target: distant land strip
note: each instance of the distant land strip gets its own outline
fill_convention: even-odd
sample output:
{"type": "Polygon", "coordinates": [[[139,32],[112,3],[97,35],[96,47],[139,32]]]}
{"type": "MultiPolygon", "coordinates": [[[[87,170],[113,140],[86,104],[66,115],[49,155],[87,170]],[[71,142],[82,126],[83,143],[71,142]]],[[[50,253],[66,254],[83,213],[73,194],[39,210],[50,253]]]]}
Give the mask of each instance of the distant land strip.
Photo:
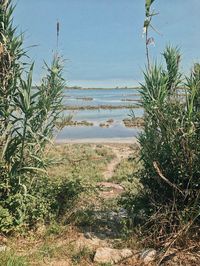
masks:
{"type": "MultiPolygon", "coordinates": [[[[76,86],[70,87],[67,86],[63,89],[68,90],[140,90],[141,88],[140,86],[132,87],[122,87],[106,88],[100,88],[102,87],[96,88],[95,87],[93,88],[80,87],[76,86]]],[[[184,90],[188,91],[188,88],[182,87],[177,87],[176,90],[184,90]]],[[[35,89],[41,88],[40,87],[40,85],[36,86],[32,86],[34,90],[35,89]]]]}
{"type": "MultiPolygon", "coordinates": [[[[140,90],[141,88],[141,86],[129,87],[117,87],[119,86],[115,87],[111,88],[112,87],[108,88],[110,87],[107,88],[95,87],[90,88],[75,86],[70,87],[66,86],[65,88],[66,90],[70,89],[75,90],[140,90]]],[[[177,87],[176,90],[189,90],[185,87],[177,87]]]]}
{"type": "Polygon", "coordinates": [[[82,90],[116,90],[114,89],[119,90],[131,90],[129,89],[133,90],[131,89],[136,90],[140,89],[139,88],[138,86],[136,87],[122,87],[106,88],[99,88],[101,87],[97,88],[85,88],[76,86],[74,87],[65,87],[65,89],[69,90],[67,89],[82,90]]]}
{"type": "Polygon", "coordinates": [[[142,108],[139,104],[137,105],[117,105],[119,106],[107,105],[92,106],[88,105],[90,106],[67,106],[67,105],[62,108],[65,110],[95,110],[102,109],[106,110],[119,109],[138,109],[142,108]]]}

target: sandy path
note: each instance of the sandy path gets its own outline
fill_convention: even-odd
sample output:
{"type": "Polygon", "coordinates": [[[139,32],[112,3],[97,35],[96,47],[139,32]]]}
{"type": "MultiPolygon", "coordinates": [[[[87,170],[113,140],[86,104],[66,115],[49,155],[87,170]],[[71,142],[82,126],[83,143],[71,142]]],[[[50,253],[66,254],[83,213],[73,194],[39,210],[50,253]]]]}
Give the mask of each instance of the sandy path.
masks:
{"type": "Polygon", "coordinates": [[[127,159],[129,156],[133,151],[130,146],[131,145],[123,144],[119,145],[113,144],[108,144],[103,146],[110,148],[111,148],[115,156],[113,160],[109,163],[108,164],[103,174],[104,180],[106,181],[100,182],[97,184],[101,187],[102,187],[103,190],[100,192],[100,196],[105,199],[109,199],[114,198],[118,196],[122,193],[124,192],[124,188],[120,185],[115,183],[116,182],[109,182],[109,180],[114,174],[115,170],[122,160],[127,159]]]}
{"type": "MultiPolygon", "coordinates": [[[[107,180],[113,176],[115,170],[118,165],[123,159],[127,159],[131,153],[132,151],[130,147],[131,146],[125,145],[127,146],[123,146],[119,145],[121,146],[112,146],[112,150],[115,156],[115,158],[107,165],[107,169],[105,170],[104,175],[105,180],[107,180]]],[[[109,145],[108,147],[110,147],[109,145]]]]}

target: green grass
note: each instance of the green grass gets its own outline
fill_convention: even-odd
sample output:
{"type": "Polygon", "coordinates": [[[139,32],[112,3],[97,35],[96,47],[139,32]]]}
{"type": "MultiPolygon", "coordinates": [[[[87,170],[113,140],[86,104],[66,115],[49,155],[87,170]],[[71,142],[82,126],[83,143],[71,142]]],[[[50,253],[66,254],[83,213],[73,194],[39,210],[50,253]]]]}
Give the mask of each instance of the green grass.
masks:
{"type": "Polygon", "coordinates": [[[27,266],[29,265],[26,258],[22,256],[17,255],[17,253],[15,253],[12,251],[8,251],[4,252],[0,252],[0,265],[3,266],[27,266]]]}
{"type": "MultiPolygon", "coordinates": [[[[85,183],[93,187],[91,193],[87,191],[82,193],[80,198],[72,211],[71,224],[62,223],[64,219],[57,221],[50,221],[49,225],[38,226],[37,230],[27,232],[24,238],[21,237],[17,238],[13,237],[8,240],[8,246],[12,249],[8,252],[4,252],[0,253],[0,265],[10,266],[47,265],[53,262],[66,261],[71,265],[81,265],[79,266],[93,265],[97,266],[102,265],[106,266],[110,264],[97,264],[93,263],[94,252],[85,247],[77,250],[76,241],[79,236],[81,228],[88,227],[95,231],[104,233],[112,225],[107,220],[106,215],[113,211],[118,211],[119,207],[117,203],[117,199],[112,199],[106,200],[98,197],[97,189],[97,182],[104,180],[103,174],[107,166],[115,157],[111,145],[91,144],[64,144],[49,148],[46,154],[49,162],[53,162],[47,169],[50,179],[59,179],[63,181],[74,177],[80,177],[85,183]],[[103,219],[96,217],[96,213],[102,214],[103,219]]],[[[135,166],[133,159],[125,159],[117,167],[113,177],[113,182],[119,183],[128,182],[128,178],[135,166]]],[[[117,231],[122,230],[116,228],[117,231]]]]}
{"type": "Polygon", "coordinates": [[[102,180],[103,176],[103,172],[108,162],[109,162],[114,158],[114,154],[113,154],[111,149],[100,145],[76,144],[71,145],[67,144],[65,145],[58,145],[50,150],[49,154],[50,158],[57,161],[56,164],[49,167],[48,172],[51,177],[62,178],[68,178],[74,175],[78,176],[81,178],[89,180],[93,182],[102,180]]]}
{"type": "Polygon", "coordinates": [[[130,155],[128,158],[124,159],[122,159],[120,163],[117,166],[112,177],[108,180],[121,184],[126,183],[131,181],[132,182],[135,176],[136,177],[137,177],[137,173],[141,167],[142,166],[138,159],[139,158],[138,151],[136,150],[134,150],[134,155],[130,155]]]}

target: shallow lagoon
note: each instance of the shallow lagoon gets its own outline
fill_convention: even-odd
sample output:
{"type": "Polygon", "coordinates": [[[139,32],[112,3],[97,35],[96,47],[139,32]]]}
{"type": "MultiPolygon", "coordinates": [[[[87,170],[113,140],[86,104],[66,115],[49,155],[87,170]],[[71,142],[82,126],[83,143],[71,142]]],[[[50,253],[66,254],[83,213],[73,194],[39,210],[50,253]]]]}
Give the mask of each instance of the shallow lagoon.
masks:
{"type": "MultiPolygon", "coordinates": [[[[123,108],[118,109],[110,109],[80,110],[65,110],[63,115],[71,115],[74,117],[72,119],[76,121],[84,121],[92,122],[95,126],[67,126],[58,134],[57,138],[58,140],[77,139],[84,139],[107,138],[128,138],[137,136],[141,130],[134,128],[126,128],[124,125],[122,120],[129,117],[131,113],[131,109],[123,108]],[[115,121],[107,128],[103,128],[98,125],[101,123],[105,123],[108,119],[112,119],[115,121]]],[[[136,104],[136,102],[140,97],[136,89],[82,89],[66,89],[65,92],[64,104],[70,106],[83,106],[88,105],[92,106],[107,105],[115,105],[115,106],[136,104]],[[79,98],[87,98],[84,100],[79,98]],[[129,100],[133,100],[135,101],[126,101],[129,100]]],[[[143,114],[143,110],[140,108],[132,109],[136,117],[141,117],[143,114]]]]}
{"type": "Polygon", "coordinates": [[[86,89],[82,90],[76,89],[66,89],[65,91],[64,104],[67,106],[84,106],[89,105],[93,106],[106,105],[113,105],[115,106],[136,104],[136,103],[140,98],[140,97],[137,90],[135,89],[90,89],[86,90],[86,89]],[[128,99],[130,101],[125,101],[128,99]]]}
{"type": "MultiPolygon", "coordinates": [[[[126,118],[131,115],[131,110],[129,109],[118,109],[108,110],[101,109],[97,110],[87,110],[65,111],[64,112],[65,115],[69,115],[69,114],[73,116],[73,120],[80,121],[85,120],[90,121],[95,123],[95,122],[99,123],[101,122],[105,122],[109,119],[113,119],[115,121],[121,121],[125,118],[126,118]]],[[[141,117],[143,114],[143,110],[141,109],[134,109],[133,111],[136,117],[141,117]]]]}
{"type": "Polygon", "coordinates": [[[108,128],[102,128],[98,126],[86,127],[78,127],[80,126],[74,127],[70,126],[66,127],[58,134],[57,138],[58,140],[73,139],[78,139],[107,138],[125,138],[136,137],[141,131],[140,129],[132,128],[127,128],[122,125],[123,124],[117,123],[112,126],[108,128]]]}

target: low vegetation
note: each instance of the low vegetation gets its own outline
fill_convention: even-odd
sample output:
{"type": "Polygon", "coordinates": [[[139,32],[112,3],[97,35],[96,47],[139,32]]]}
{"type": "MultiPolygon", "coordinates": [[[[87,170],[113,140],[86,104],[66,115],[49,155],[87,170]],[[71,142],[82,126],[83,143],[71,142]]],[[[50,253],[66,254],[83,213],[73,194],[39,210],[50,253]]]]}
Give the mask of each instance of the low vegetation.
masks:
{"type": "MultiPolygon", "coordinates": [[[[33,227],[28,230],[24,229],[11,235],[5,242],[10,249],[0,253],[0,265],[10,265],[11,261],[15,265],[43,265],[48,263],[54,265],[57,263],[66,262],[70,265],[100,265],[93,262],[94,253],[94,249],[89,248],[87,244],[79,246],[86,238],[83,237],[85,231],[89,230],[88,234],[92,232],[101,237],[107,234],[119,237],[124,235],[124,225],[119,223],[117,219],[113,221],[111,215],[120,209],[117,203],[117,199],[110,198],[106,199],[100,197],[99,193],[105,192],[99,184],[105,180],[104,173],[108,166],[115,158],[112,145],[89,144],[63,144],[65,145],[47,146],[45,150],[45,156],[47,156],[50,163],[47,169],[48,176],[45,177],[47,180],[43,188],[46,198],[51,204],[48,210],[52,214],[49,220],[44,224],[41,219],[33,227]]],[[[122,164],[118,165],[115,174],[116,178],[112,178],[112,182],[125,183],[120,178],[121,173],[127,177],[126,186],[128,186],[128,176],[131,175],[131,167],[134,157],[124,159],[122,164]]],[[[115,247],[122,247],[118,240],[113,239],[112,242],[115,247]]],[[[123,148],[130,147],[125,145],[123,148]]]]}
{"type": "Polygon", "coordinates": [[[61,120],[56,123],[56,127],[59,129],[61,129],[65,127],[66,126],[92,126],[94,125],[93,122],[90,122],[85,120],[81,121],[78,121],[70,119],[71,120],[67,119],[65,120],[61,120]]]}
{"type": "Polygon", "coordinates": [[[144,125],[144,119],[141,117],[133,117],[131,118],[127,118],[123,119],[123,124],[124,122],[125,127],[137,127],[142,128],[144,125]]]}

